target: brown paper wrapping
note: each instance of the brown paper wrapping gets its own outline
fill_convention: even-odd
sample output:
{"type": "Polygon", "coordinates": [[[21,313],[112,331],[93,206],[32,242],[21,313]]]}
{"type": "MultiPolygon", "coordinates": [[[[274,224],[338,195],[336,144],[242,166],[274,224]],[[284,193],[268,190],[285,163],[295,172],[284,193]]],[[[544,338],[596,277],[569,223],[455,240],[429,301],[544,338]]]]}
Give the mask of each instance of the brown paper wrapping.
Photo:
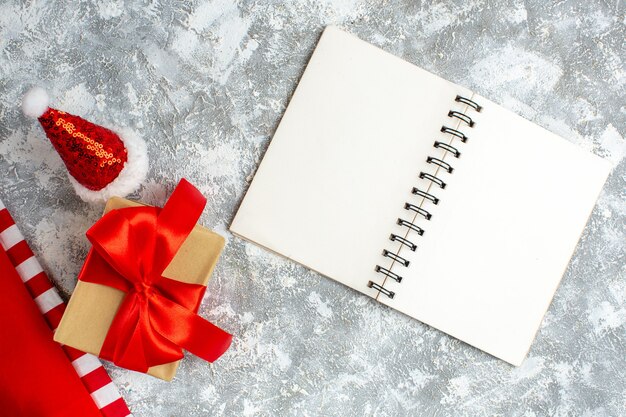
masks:
{"type": "MultiPolygon", "coordinates": [[[[88,282],[78,281],[59,326],[54,335],[54,340],[58,342],[95,355],[99,354],[109,328],[124,297],[125,293],[113,288],[88,282]]],[[[196,225],[164,272],[162,276],[183,282],[205,285],[206,286],[223,248],[225,242],[223,237],[201,226],[196,225]]],[[[180,361],[169,363],[149,368],[147,373],[158,378],[169,381],[174,377],[180,361]]],[[[107,202],[104,213],[114,209],[137,206],[141,204],[117,197],[113,197],[107,202]]]]}

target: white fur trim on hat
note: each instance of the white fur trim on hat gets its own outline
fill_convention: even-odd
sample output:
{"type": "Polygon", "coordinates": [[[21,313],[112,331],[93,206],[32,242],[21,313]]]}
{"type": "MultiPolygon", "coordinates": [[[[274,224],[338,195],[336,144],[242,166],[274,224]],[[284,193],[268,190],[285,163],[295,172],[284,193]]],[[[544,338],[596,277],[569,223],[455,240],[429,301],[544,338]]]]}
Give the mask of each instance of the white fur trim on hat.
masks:
{"type": "Polygon", "coordinates": [[[70,181],[79,197],[87,202],[105,202],[111,197],[116,196],[123,197],[137,190],[146,177],[148,170],[148,158],[146,145],[142,138],[129,128],[109,128],[118,135],[124,144],[127,150],[127,160],[123,168],[115,180],[102,189],[94,191],[87,188],[82,185],[68,173],[70,181]]]}
{"type": "Polygon", "coordinates": [[[47,92],[43,88],[39,87],[32,87],[24,96],[22,102],[22,109],[24,114],[29,117],[35,118],[39,118],[45,113],[48,108],[49,102],[49,98],[47,92]]]}

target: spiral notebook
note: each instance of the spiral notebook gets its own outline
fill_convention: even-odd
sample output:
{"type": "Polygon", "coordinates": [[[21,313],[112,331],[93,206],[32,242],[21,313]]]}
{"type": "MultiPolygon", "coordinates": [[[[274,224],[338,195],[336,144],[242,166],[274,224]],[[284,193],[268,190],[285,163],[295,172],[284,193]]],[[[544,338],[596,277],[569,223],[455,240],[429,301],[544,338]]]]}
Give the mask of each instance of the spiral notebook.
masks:
{"type": "Polygon", "coordinates": [[[520,365],[528,351],[611,168],[608,163],[469,90],[442,79],[331,26],[325,30],[317,46],[230,228],[235,234],[342,283],[386,305],[510,363],[520,365]]]}

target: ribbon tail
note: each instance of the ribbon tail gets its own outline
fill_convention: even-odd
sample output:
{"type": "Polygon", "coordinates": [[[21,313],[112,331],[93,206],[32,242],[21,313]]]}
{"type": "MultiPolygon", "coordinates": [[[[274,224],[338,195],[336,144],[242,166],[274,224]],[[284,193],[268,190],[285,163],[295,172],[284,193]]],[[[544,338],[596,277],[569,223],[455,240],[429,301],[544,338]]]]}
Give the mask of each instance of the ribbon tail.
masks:
{"type": "Polygon", "coordinates": [[[230,347],[233,336],[194,313],[164,297],[159,297],[159,301],[164,308],[153,311],[152,324],[157,332],[182,348],[207,361],[214,362],[230,347]]]}

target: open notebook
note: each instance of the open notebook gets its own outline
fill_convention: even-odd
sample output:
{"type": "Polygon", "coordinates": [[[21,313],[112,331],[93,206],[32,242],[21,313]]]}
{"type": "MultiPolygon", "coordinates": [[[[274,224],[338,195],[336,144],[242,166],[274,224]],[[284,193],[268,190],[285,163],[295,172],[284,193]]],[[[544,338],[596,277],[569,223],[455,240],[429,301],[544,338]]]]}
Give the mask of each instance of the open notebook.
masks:
{"type": "Polygon", "coordinates": [[[516,366],[524,360],[611,167],[608,163],[465,88],[442,79],[331,26],[325,30],[231,226],[231,232],[297,262],[516,366]]]}

